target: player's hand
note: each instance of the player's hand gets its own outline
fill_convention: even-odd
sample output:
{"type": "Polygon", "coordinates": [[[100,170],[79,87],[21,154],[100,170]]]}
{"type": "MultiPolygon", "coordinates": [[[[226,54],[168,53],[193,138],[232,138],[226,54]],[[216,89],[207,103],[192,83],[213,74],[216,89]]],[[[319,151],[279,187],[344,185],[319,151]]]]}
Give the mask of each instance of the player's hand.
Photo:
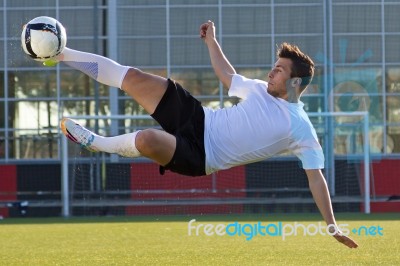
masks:
{"type": "Polygon", "coordinates": [[[350,248],[357,248],[358,246],[358,244],[353,240],[345,235],[342,235],[344,234],[340,231],[333,235],[333,236],[337,241],[345,245],[350,248]]]}
{"type": "Polygon", "coordinates": [[[215,37],[215,28],[214,23],[210,20],[209,19],[207,23],[203,23],[200,27],[200,38],[204,40],[206,42],[210,39],[214,39],[215,37]]]}

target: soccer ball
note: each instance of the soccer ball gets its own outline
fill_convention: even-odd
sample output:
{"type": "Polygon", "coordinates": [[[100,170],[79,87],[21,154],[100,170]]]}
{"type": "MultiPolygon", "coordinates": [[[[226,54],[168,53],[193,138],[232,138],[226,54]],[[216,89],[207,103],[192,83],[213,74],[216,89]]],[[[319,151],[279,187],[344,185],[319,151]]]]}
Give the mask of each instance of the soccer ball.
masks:
{"type": "Polygon", "coordinates": [[[26,24],[23,28],[21,36],[21,41],[22,47],[25,53],[35,60],[40,61],[45,61],[50,59],[56,56],[62,52],[66,45],[67,37],[65,29],[60,22],[53,18],[45,16],[41,16],[33,19],[26,24]]]}

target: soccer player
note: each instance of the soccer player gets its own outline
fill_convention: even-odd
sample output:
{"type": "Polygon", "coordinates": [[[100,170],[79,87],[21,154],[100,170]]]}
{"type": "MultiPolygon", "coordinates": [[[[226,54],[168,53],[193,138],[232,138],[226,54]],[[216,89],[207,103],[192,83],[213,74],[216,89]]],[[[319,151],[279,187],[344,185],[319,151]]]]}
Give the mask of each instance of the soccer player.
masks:
{"type": "Polygon", "coordinates": [[[205,107],[175,81],[147,73],[133,67],[123,66],[107,58],[66,48],[57,59],[85,73],[103,84],[122,89],[143,107],[161,126],[163,130],[147,129],[113,137],[105,137],[97,135],[68,118],[64,118],[61,122],[62,131],[71,140],[91,151],[99,151],[118,154],[127,157],[146,156],[160,165],[160,172],[168,170],[185,175],[198,176],[212,173],[219,170],[263,160],[285,151],[292,151],[301,161],[307,175],[313,197],[325,221],[335,233],[334,238],[352,249],[358,246],[354,241],[340,232],[336,225],[327,185],[321,170],[324,166],[324,157],[314,129],[303,107],[300,97],[312,79],[314,72],[314,62],[295,45],[282,43],[277,53],[278,59],[264,81],[248,79],[238,74],[223,53],[215,37],[215,27],[213,22],[209,21],[200,26],[200,35],[208,48],[212,66],[218,78],[228,90],[228,95],[240,97],[242,101],[233,107],[214,110],[205,107]]]}

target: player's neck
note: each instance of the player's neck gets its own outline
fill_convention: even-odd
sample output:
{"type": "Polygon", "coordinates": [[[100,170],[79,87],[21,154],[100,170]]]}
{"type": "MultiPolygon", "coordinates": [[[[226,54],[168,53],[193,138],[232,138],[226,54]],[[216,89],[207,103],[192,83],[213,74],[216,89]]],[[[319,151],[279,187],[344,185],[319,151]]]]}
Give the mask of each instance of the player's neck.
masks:
{"type": "Polygon", "coordinates": [[[284,99],[290,103],[298,103],[300,100],[300,95],[297,90],[288,90],[285,98],[282,99],[284,99]]]}

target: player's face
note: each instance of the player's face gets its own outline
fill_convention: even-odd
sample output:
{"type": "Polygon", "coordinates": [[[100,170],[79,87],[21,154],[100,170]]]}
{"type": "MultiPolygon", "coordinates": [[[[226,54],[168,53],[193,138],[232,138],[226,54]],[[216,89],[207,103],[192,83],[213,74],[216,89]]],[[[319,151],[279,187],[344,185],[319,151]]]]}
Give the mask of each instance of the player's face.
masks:
{"type": "Polygon", "coordinates": [[[285,99],[287,98],[287,83],[291,77],[291,70],[292,62],[290,59],[286,58],[279,58],[272,69],[268,74],[268,93],[275,97],[279,97],[285,99]]]}

